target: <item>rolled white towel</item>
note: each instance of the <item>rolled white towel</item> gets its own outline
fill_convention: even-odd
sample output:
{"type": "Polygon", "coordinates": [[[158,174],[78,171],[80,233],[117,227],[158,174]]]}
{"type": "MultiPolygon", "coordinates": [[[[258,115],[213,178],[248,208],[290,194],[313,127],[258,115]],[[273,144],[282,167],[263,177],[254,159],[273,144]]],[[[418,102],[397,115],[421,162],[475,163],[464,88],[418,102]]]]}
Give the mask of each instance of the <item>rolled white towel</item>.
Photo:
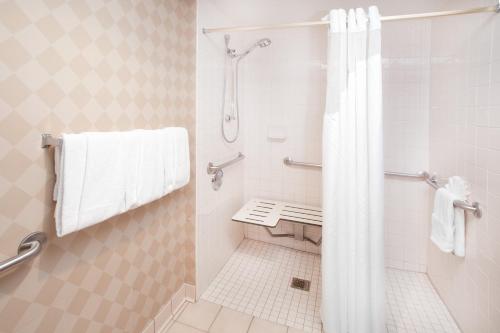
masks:
{"type": "Polygon", "coordinates": [[[434,206],[432,216],[432,223],[431,240],[444,252],[449,253],[453,251],[454,247],[454,209],[453,202],[455,198],[453,194],[445,188],[439,188],[435,194],[434,206]]]}
{"type": "MultiPolygon", "coordinates": [[[[465,257],[465,212],[462,208],[454,207],[454,241],[453,252],[456,256],[465,257]]],[[[460,200],[464,201],[468,199],[469,194],[468,185],[461,177],[455,176],[449,179],[448,184],[444,187],[452,193],[456,200],[460,200]]]]}

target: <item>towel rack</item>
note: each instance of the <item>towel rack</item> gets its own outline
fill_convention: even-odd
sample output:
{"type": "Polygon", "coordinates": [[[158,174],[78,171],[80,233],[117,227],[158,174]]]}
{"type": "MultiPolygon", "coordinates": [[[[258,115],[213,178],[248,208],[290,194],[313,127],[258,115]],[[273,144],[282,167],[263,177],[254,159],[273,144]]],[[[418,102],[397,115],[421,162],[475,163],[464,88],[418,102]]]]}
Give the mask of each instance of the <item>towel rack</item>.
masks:
{"type": "MultiPolygon", "coordinates": [[[[427,171],[423,171],[415,174],[390,171],[385,171],[384,173],[386,176],[399,177],[419,179],[424,181],[436,190],[440,188],[440,185],[438,184],[437,177],[428,173],[427,171]]],[[[455,200],[453,204],[455,208],[456,207],[472,212],[475,217],[480,218],[482,217],[482,211],[478,202],[471,202],[459,200],[455,200]]],[[[283,159],[283,163],[288,166],[297,166],[320,169],[323,166],[320,164],[311,163],[294,161],[291,157],[286,157],[283,159]]]]}
{"type": "Polygon", "coordinates": [[[46,241],[46,234],[42,232],[34,232],[25,237],[20,243],[18,247],[18,254],[10,258],[0,262],[0,273],[8,272],[16,267],[20,264],[29,260],[37,256],[41,252],[43,245],[46,241]]]}
{"type": "Polygon", "coordinates": [[[52,147],[59,146],[62,144],[62,139],[53,137],[51,134],[42,134],[42,137],[41,148],[48,148],[52,147]]]}

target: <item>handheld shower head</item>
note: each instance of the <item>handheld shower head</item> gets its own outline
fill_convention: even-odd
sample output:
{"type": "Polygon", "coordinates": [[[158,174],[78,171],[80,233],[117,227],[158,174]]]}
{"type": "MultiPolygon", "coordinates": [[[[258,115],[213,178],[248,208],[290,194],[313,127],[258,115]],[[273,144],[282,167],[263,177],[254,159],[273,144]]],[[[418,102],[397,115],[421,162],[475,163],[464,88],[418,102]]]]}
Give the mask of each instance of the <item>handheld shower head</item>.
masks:
{"type": "Polygon", "coordinates": [[[259,40],[255,43],[248,49],[240,54],[239,55],[239,59],[237,60],[240,60],[247,56],[250,53],[256,48],[258,47],[263,48],[268,46],[271,44],[271,40],[269,38],[265,38],[259,40]]]}
{"type": "Polygon", "coordinates": [[[258,41],[257,41],[256,45],[257,45],[262,48],[265,47],[269,46],[271,44],[271,40],[269,38],[266,38],[262,39],[258,41]]]}

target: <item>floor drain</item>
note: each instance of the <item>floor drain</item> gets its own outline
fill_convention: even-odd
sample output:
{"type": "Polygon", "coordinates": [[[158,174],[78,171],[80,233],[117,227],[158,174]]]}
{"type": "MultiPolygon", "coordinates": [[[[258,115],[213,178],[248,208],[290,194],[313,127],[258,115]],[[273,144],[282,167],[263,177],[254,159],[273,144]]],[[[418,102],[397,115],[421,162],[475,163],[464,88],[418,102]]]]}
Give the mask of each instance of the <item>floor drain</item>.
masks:
{"type": "Polygon", "coordinates": [[[311,282],[308,280],[307,280],[294,277],[292,279],[291,286],[292,288],[301,290],[305,291],[309,291],[311,282]]]}

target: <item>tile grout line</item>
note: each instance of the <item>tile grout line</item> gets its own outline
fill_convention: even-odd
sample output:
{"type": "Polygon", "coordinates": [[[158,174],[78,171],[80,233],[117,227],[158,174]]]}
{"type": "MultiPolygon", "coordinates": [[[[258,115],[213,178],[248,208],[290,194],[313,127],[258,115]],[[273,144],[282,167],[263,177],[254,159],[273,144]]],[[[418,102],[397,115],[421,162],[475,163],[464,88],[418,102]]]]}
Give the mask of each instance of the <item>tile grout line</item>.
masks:
{"type": "Polygon", "coordinates": [[[211,331],[210,330],[220,314],[220,313],[224,307],[221,304],[220,307],[218,311],[217,312],[217,313],[209,327],[208,326],[207,333],[211,331]]]}
{"type": "Polygon", "coordinates": [[[253,322],[255,318],[253,315],[252,318],[248,327],[246,331],[246,333],[248,333],[249,332],[253,322]]]}

